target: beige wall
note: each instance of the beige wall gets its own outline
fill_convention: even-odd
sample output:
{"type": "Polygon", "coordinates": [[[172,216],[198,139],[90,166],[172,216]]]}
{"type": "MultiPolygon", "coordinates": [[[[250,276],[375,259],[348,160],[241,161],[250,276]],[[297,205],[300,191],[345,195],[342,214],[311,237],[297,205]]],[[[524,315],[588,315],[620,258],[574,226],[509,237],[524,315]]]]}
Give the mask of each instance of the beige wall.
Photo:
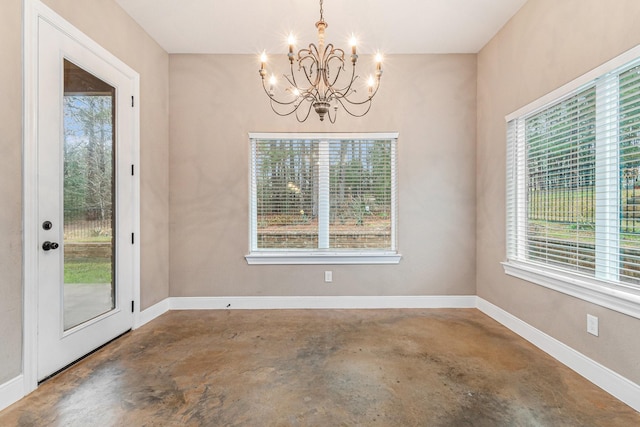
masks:
{"type": "MultiPolygon", "coordinates": [[[[299,125],[293,117],[281,118],[272,113],[261,87],[256,57],[245,55],[170,55],[170,62],[170,261],[171,296],[247,296],[270,295],[281,296],[338,295],[475,295],[475,175],[476,55],[392,55],[386,59],[382,86],[368,115],[358,120],[340,114],[336,124],[321,123],[315,116],[299,125]],[[398,266],[248,266],[244,258],[248,251],[248,132],[324,132],[399,131],[399,245],[403,258],[398,266]],[[333,284],[323,282],[323,270],[333,270],[333,284]]],[[[360,65],[366,69],[372,59],[362,56],[360,65]]],[[[272,62],[287,65],[286,57],[279,57],[272,62]]]]}
{"type": "Polygon", "coordinates": [[[499,306],[528,323],[637,383],[640,383],[640,320],[611,311],[521,280],[506,276],[500,264],[505,258],[505,115],[570,81],[640,43],[640,2],[633,0],[604,1],[600,0],[529,0],[517,14],[478,55],[477,226],[477,288],[479,296],[499,306]],[[600,320],[600,337],[594,337],[586,333],[586,313],[597,315],[600,320]]]}
{"type": "Polygon", "coordinates": [[[21,269],[22,255],[21,215],[22,189],[20,184],[21,170],[22,123],[21,56],[21,0],[3,0],[0,4],[0,119],[0,237],[0,314],[0,385],[20,374],[22,361],[22,273],[21,269]]]}
{"type": "MultiPolygon", "coordinates": [[[[168,56],[113,0],[45,0],[46,4],[141,74],[141,203],[142,259],[141,266],[142,308],[146,307],[168,296],[168,69],[168,56]]],[[[0,95],[0,236],[0,349],[0,385],[20,374],[22,362],[22,238],[21,218],[22,190],[20,180],[22,169],[22,69],[21,65],[22,37],[22,0],[1,0],[0,5],[0,95]]]]}

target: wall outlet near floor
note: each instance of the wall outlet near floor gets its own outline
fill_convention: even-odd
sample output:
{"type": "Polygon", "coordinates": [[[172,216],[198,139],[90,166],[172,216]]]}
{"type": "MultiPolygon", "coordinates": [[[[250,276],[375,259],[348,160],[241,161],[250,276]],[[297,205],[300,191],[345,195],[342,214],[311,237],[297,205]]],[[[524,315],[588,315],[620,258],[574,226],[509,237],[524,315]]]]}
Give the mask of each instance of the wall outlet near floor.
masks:
{"type": "Polygon", "coordinates": [[[324,280],[327,284],[328,283],[332,282],[332,271],[325,271],[324,274],[324,280]]]}
{"type": "Polygon", "coordinates": [[[599,336],[599,332],[598,317],[588,314],[587,315],[587,332],[593,335],[598,336],[599,336]]]}

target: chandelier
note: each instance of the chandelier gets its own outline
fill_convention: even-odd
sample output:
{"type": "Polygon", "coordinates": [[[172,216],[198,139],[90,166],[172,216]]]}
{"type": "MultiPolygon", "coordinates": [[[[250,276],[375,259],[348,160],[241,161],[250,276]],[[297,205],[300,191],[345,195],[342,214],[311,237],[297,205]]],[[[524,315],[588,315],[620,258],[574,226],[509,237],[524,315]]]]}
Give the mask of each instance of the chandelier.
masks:
{"type": "Polygon", "coordinates": [[[315,110],[322,122],[326,115],[331,123],[335,123],[337,112],[340,106],[351,116],[362,117],[370,110],[373,98],[378,90],[382,73],[382,57],[378,52],[376,59],[375,73],[368,78],[366,95],[358,95],[355,82],[360,78],[356,73],[356,64],[358,59],[355,36],[351,40],[351,52],[350,59],[351,65],[350,79],[346,68],[345,51],[330,43],[325,46],[325,29],[329,26],[323,17],[323,0],[320,0],[320,19],[316,24],[318,35],[318,44],[310,43],[308,49],[300,49],[297,54],[293,53],[295,41],[291,34],[288,41],[289,48],[288,57],[290,64],[290,75],[283,75],[288,84],[284,94],[276,94],[276,77],[272,74],[266,83],[267,70],[266,66],[267,58],[264,52],[260,58],[261,64],[259,72],[265,92],[269,98],[272,111],[281,116],[295,114],[297,120],[302,123],[310,116],[311,108],[315,110]]]}

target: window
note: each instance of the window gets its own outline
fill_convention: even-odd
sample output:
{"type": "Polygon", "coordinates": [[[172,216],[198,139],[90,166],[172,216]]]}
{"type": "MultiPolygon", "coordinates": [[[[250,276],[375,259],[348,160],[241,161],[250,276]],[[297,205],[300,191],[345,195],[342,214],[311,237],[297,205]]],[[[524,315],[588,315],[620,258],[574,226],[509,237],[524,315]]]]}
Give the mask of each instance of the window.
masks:
{"type": "Polygon", "coordinates": [[[628,53],[542,100],[507,117],[507,255],[506,272],[640,318],[640,59],[628,62],[628,53]]]}
{"type": "Polygon", "coordinates": [[[397,263],[400,258],[396,249],[396,152],[397,134],[250,134],[251,150],[250,253],[246,258],[250,264],[397,263]]]}

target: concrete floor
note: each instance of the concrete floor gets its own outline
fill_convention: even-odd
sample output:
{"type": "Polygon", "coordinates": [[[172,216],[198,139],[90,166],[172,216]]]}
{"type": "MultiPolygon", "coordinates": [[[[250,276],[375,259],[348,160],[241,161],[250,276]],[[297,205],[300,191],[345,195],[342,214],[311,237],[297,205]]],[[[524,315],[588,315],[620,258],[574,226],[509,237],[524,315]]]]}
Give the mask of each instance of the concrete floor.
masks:
{"type": "Polygon", "coordinates": [[[435,310],[293,310],[271,311],[170,311],[149,324],[126,335],[40,386],[34,393],[0,413],[0,426],[223,426],[593,426],[640,426],[640,414],[631,409],[475,309],[435,310]]]}

